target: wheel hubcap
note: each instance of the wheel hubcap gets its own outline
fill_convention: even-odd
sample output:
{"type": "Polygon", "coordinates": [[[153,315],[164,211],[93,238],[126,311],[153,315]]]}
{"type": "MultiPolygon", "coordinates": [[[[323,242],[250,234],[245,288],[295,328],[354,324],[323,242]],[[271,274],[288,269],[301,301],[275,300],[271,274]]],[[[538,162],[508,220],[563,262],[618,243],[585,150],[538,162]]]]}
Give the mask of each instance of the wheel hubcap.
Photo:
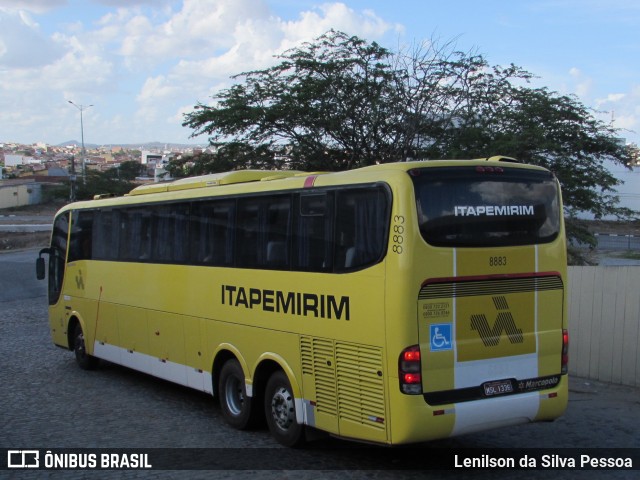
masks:
{"type": "Polygon", "coordinates": [[[271,403],[271,412],[276,425],[281,429],[286,430],[292,425],[295,420],[295,406],[293,398],[290,392],[289,393],[285,387],[280,387],[274,394],[271,403]]]}
{"type": "Polygon", "coordinates": [[[235,416],[239,415],[241,413],[244,400],[243,388],[241,383],[236,377],[229,377],[226,382],[225,395],[226,404],[231,414],[235,416]]]}
{"type": "Polygon", "coordinates": [[[76,353],[82,357],[85,353],[85,346],[84,337],[82,333],[81,333],[77,335],[76,340],[76,353]]]}

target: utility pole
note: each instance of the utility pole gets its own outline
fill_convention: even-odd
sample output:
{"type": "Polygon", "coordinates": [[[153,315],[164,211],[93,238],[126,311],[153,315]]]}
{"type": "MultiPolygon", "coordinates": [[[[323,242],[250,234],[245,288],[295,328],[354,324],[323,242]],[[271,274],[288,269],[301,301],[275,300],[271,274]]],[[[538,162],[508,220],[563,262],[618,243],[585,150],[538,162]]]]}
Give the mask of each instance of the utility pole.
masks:
{"type": "Polygon", "coordinates": [[[83,184],[87,183],[86,182],[85,172],[86,168],[86,153],[84,141],[83,116],[83,111],[93,106],[94,105],[79,105],[69,100],[67,101],[75,107],[80,111],[81,129],[81,142],[82,146],[81,155],[81,171],[83,184]]]}
{"type": "Polygon", "coordinates": [[[76,183],[75,160],[75,156],[72,156],[70,162],[70,172],[69,178],[70,176],[70,199],[69,197],[70,202],[74,202],[76,199],[76,183]]]}

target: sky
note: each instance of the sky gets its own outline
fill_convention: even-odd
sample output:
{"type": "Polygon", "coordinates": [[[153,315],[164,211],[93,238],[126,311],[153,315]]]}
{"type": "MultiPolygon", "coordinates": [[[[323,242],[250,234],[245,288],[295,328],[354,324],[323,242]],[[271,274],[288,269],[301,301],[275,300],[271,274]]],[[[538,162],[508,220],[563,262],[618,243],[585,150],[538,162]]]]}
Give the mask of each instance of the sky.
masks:
{"type": "Polygon", "coordinates": [[[210,103],[213,94],[233,84],[232,75],[266,67],[277,62],[274,56],[305,41],[312,40],[332,28],[376,42],[392,50],[434,38],[441,42],[454,42],[459,50],[480,52],[493,65],[517,64],[536,75],[534,86],[543,86],[563,94],[575,94],[582,103],[598,112],[595,116],[623,130],[619,136],[640,144],[640,2],[625,0],[523,0],[508,2],[501,0],[393,0],[296,1],[291,0],[0,0],[0,142],[57,144],[81,138],[80,108],[85,143],[102,145],[133,144],[148,142],[207,144],[207,136],[191,137],[192,130],[182,126],[183,116],[199,102],[210,103]]]}

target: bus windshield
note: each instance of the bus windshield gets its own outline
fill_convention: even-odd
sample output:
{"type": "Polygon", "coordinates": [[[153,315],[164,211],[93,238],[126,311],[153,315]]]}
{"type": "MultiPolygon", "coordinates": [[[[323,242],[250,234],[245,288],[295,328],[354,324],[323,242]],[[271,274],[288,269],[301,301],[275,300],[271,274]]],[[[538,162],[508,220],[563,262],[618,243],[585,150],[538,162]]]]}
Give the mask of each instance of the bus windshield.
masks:
{"type": "Polygon", "coordinates": [[[515,168],[513,167],[452,167],[416,169],[410,172],[415,188],[420,230],[425,241],[434,246],[463,247],[511,246],[552,242],[558,235],[560,227],[560,197],[556,180],[550,172],[515,168]]]}

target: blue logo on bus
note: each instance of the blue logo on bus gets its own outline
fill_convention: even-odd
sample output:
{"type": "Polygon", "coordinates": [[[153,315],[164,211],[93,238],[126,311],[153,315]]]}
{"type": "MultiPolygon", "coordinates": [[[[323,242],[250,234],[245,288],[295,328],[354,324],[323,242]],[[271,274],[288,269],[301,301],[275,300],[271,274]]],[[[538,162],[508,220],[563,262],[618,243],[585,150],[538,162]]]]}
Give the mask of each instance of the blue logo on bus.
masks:
{"type": "Polygon", "coordinates": [[[431,351],[444,351],[452,349],[452,323],[446,323],[444,324],[434,324],[430,325],[430,347],[431,351]]]}

